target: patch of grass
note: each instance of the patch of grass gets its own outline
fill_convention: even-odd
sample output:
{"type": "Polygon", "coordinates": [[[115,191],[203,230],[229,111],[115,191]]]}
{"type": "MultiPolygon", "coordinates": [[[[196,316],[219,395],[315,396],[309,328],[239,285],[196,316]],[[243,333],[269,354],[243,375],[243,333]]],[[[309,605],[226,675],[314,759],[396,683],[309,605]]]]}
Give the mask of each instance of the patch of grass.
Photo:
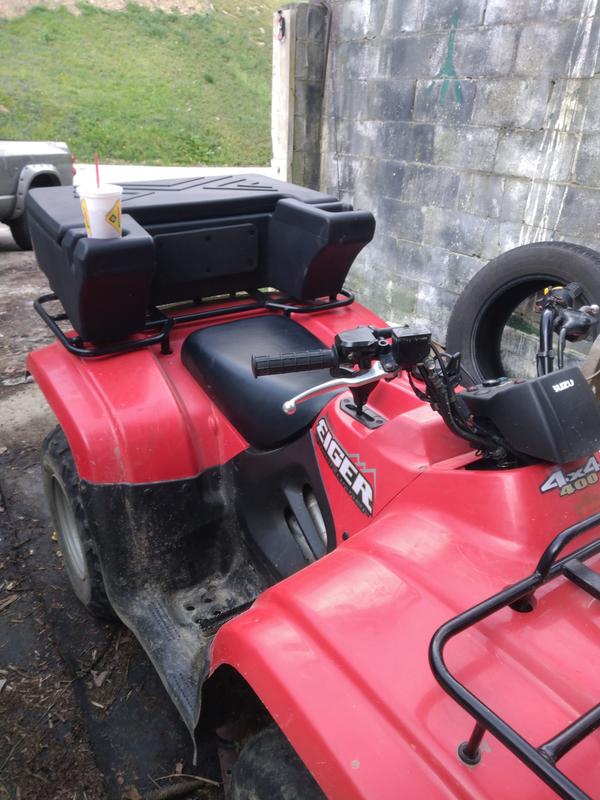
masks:
{"type": "Polygon", "coordinates": [[[278,4],[273,0],[251,3],[229,0],[214,0],[211,10],[201,15],[168,14],[132,4],[123,12],[107,11],[82,3],[78,17],[61,8],[54,11],[36,7],[23,17],[0,22],[0,138],[66,140],[79,160],[90,161],[96,151],[104,161],[158,164],[266,164],[270,158],[271,14],[278,4]]]}

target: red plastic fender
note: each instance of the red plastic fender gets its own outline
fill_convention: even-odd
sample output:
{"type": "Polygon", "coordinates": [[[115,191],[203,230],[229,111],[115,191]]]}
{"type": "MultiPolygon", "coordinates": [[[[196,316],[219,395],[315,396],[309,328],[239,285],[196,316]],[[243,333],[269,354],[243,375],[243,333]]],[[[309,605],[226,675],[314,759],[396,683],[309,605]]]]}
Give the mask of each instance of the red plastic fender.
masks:
{"type": "Polygon", "coordinates": [[[56,343],[31,353],[27,360],[27,366],[55,414],[70,444],[80,477],[94,483],[138,483],[167,481],[193,477],[206,469],[225,462],[249,446],[204,392],[181,362],[180,349],[190,327],[182,326],[174,329],[171,342],[172,354],[162,356],[156,347],[116,356],[85,359],[73,356],[61,345],[56,343]]]}
{"type": "MultiPolygon", "coordinates": [[[[562,528],[600,510],[600,484],[592,482],[580,491],[562,492],[556,466],[540,464],[507,471],[469,471],[465,455],[431,463],[416,457],[411,445],[424,441],[406,436],[402,445],[401,430],[378,462],[375,449],[368,453],[368,440],[378,432],[362,436],[361,455],[367,451],[369,466],[378,469],[378,491],[399,478],[388,459],[404,461],[407,474],[399,493],[373,518],[364,515],[362,528],[339,542],[335,551],[263,593],[250,609],[224,625],[213,641],[211,670],[228,663],[251,685],[329,798],[334,800],[420,798],[549,799],[556,795],[490,734],[484,738],[482,761],[475,769],[459,761],[456,748],[472,732],[473,720],[438,685],[428,663],[428,644],[441,623],[533,572],[543,549],[562,528]]],[[[596,659],[600,606],[563,578],[539,590],[539,608],[530,614],[506,610],[453,640],[448,649],[448,663],[455,676],[532,742],[541,744],[599,701],[600,681],[596,659]]],[[[578,746],[561,761],[561,768],[593,797],[600,782],[597,734],[578,746]]],[[[343,447],[352,452],[352,426],[343,431],[331,405],[326,410],[343,447]]],[[[596,530],[581,538],[580,545],[599,534],[596,530]]],[[[356,506],[344,491],[347,507],[356,506]]]]}

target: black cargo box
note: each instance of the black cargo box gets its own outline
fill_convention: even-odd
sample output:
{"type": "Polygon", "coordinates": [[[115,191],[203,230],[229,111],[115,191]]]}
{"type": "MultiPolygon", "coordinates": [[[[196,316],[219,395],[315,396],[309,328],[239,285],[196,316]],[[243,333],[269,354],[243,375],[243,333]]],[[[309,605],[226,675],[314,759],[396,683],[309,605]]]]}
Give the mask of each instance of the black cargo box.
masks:
{"type": "Polygon", "coordinates": [[[325,194],[261,176],[248,174],[123,184],[123,236],[119,239],[87,239],[76,187],[60,187],[33,189],[26,200],[35,255],[79,336],[88,341],[101,341],[124,337],[142,329],[148,307],[201,298],[227,292],[251,290],[270,286],[296,299],[303,300],[338,294],[356,255],[373,236],[375,223],[370,212],[359,212],[325,194]]]}

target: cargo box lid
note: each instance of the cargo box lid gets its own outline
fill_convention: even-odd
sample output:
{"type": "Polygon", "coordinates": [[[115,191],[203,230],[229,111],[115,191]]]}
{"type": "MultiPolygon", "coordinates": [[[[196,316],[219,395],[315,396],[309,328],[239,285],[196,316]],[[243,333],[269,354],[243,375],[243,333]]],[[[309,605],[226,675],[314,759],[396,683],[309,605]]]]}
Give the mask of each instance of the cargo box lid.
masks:
{"type": "MultiPolygon", "coordinates": [[[[245,214],[271,213],[279,199],[292,198],[311,204],[334,202],[335,197],[289,183],[259,175],[245,174],[241,175],[232,174],[218,176],[170,179],[146,182],[119,183],[123,188],[122,210],[143,226],[156,225],[245,214]]],[[[60,242],[68,229],[82,226],[82,215],[76,187],[35,188],[27,194],[27,210],[55,241],[60,242]]]]}

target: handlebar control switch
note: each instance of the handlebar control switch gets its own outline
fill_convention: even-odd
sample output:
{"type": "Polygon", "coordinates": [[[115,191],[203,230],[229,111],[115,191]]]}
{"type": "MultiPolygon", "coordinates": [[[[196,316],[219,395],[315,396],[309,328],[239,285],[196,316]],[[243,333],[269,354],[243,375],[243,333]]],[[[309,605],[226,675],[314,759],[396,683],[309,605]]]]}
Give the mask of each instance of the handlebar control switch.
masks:
{"type": "Polygon", "coordinates": [[[378,357],[381,345],[379,338],[373,330],[365,325],[338,333],[335,338],[334,348],[338,354],[340,364],[351,365],[357,365],[362,369],[368,369],[372,361],[378,357]]]}
{"type": "Polygon", "coordinates": [[[431,346],[431,333],[423,329],[398,327],[392,329],[391,333],[392,343],[392,353],[397,364],[402,368],[409,368],[421,362],[428,357],[431,346]]]}

